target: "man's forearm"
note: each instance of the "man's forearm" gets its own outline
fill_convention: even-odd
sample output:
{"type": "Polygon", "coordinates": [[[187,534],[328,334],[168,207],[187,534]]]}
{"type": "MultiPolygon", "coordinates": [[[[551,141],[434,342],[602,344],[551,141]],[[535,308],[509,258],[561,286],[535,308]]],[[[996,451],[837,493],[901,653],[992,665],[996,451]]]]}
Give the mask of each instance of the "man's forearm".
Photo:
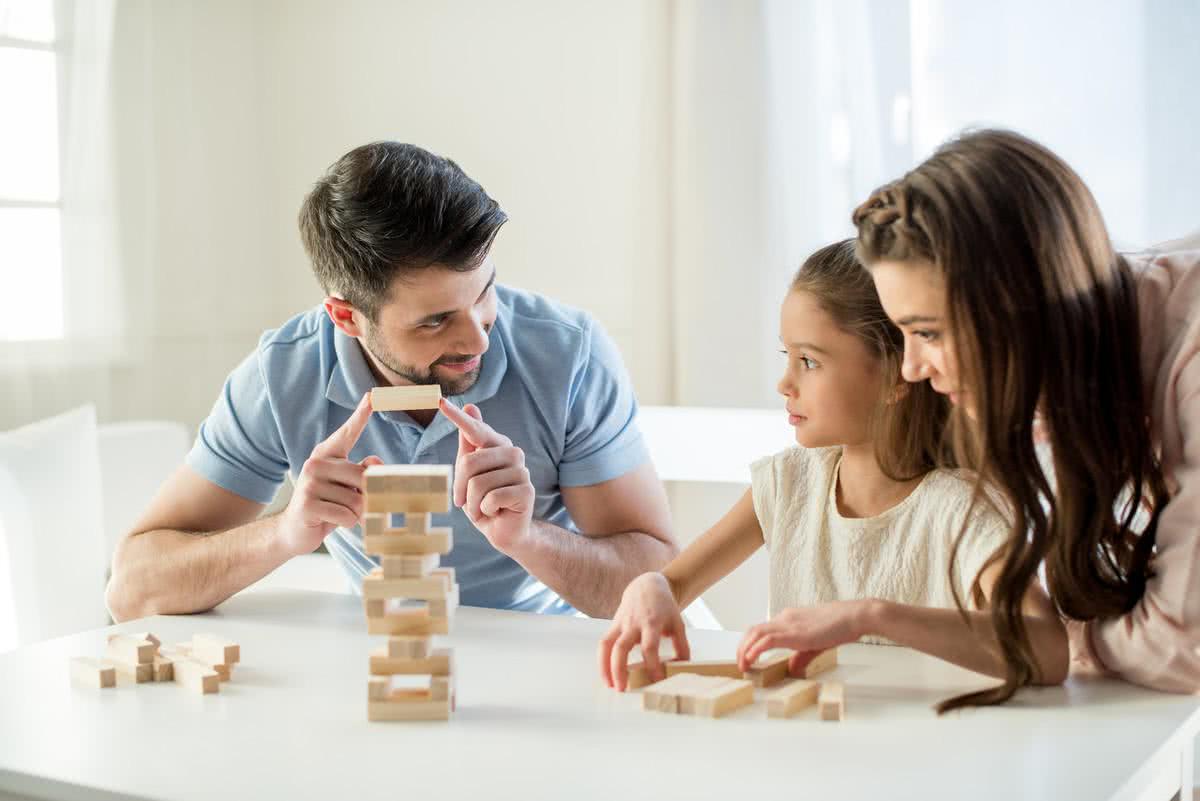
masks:
{"type": "Polygon", "coordinates": [[[677,554],[675,546],[645,533],[631,532],[599,536],[580,535],[542,521],[531,522],[529,539],[510,555],[530,573],[544,583],[577,609],[592,617],[610,618],[617,608],[623,591],[632,579],[643,573],[660,569],[677,554]]]}
{"type": "MultiPolygon", "coordinates": [[[[990,613],[968,610],[966,622],[957,609],[936,609],[876,600],[867,603],[863,633],[878,635],[968,669],[995,677],[1003,677],[1006,669],[990,620],[990,613]]],[[[1069,658],[1065,628],[1057,618],[1045,618],[1026,615],[1025,621],[1036,663],[1033,684],[1058,684],[1065,680],[1069,658]]]]}
{"type": "Polygon", "coordinates": [[[279,518],[273,515],[220,533],[194,533],[171,530],[154,530],[130,536],[121,543],[115,555],[106,597],[110,612],[117,621],[155,614],[184,614],[210,609],[269,573],[290,558],[280,546],[275,531],[279,518]]]}

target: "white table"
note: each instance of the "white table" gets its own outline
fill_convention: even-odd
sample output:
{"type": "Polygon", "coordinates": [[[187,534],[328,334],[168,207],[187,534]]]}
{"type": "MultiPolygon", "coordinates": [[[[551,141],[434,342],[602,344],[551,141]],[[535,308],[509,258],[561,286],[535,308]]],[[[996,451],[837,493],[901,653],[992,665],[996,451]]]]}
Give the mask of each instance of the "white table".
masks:
{"type": "MultiPolygon", "coordinates": [[[[41,643],[0,657],[0,798],[307,799],[443,798],[500,799],[728,799],[794,797],[825,799],[1168,799],[1182,786],[1190,799],[1192,742],[1200,723],[1200,699],[1154,693],[1116,682],[1072,682],[1063,687],[1025,692],[1006,707],[936,717],[930,705],[952,693],[983,686],[989,680],[904,649],[866,646],[843,647],[836,677],[847,683],[846,721],[820,723],[811,709],[789,721],[767,719],[761,701],[728,718],[709,720],[640,711],[637,694],[617,695],[599,684],[595,648],[607,622],[462,608],[452,636],[458,673],[459,708],[451,723],[367,723],[365,712],[368,651],[384,640],[366,635],[360,603],[351,596],[299,591],[274,591],[237,596],[206,616],[153,617],[115,627],[123,631],[151,630],[169,644],[206,630],[240,641],[243,661],[217,695],[197,696],[174,684],[121,684],[113,690],[87,690],[69,684],[68,657],[102,653],[108,628],[41,643]]],[[[695,658],[729,658],[740,636],[732,632],[694,631],[695,658]]]]}

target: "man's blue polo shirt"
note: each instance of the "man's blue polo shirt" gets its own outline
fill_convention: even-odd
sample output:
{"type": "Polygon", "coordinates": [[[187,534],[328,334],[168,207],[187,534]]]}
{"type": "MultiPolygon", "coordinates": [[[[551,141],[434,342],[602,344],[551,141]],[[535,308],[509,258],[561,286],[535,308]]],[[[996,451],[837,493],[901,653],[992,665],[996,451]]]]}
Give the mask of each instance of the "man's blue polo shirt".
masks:
{"type": "MultiPolygon", "coordinates": [[[[486,422],[523,449],[537,499],[533,517],[575,531],[560,488],[597,484],[621,476],[649,458],[635,420],[637,406],[631,383],[616,347],[598,324],[585,313],[524,291],[497,286],[497,315],[477,383],[467,392],[450,400],[458,405],[478,404],[486,422]]],[[[319,306],[264,334],[255,350],[231,373],[208,418],[202,424],[186,462],[203,477],[234,493],[263,504],[271,503],[287,472],[295,479],[314,447],[345,422],[361,398],[376,383],[357,341],[338,331],[319,306]]],[[[454,548],[442,563],[455,567],[464,605],[554,613],[572,612],[571,607],[514,561],[495,550],[459,509],[453,506],[449,515],[434,515],[434,524],[454,527],[454,548]]],[[[457,429],[441,414],[425,429],[403,412],[374,413],[349,458],[355,462],[373,454],[394,464],[454,464],[457,454],[457,429]]],[[[360,527],[335,529],[324,542],[357,589],[377,560],[364,554],[360,527]]]]}

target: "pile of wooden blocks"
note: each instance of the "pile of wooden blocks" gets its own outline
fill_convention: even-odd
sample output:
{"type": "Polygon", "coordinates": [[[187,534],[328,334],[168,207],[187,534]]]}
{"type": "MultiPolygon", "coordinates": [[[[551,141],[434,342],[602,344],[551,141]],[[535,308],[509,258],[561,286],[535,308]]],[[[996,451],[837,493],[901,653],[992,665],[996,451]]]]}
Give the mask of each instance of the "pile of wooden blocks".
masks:
{"type": "MultiPolygon", "coordinates": [[[[789,678],[788,665],[791,654],[782,654],[762,661],[743,673],[735,661],[669,661],[665,663],[667,678],[651,685],[644,663],[630,664],[628,687],[632,689],[643,688],[642,703],[645,710],[711,717],[718,717],[752,704],[756,688],[766,689],[780,684],[789,678]]],[[[766,696],[767,717],[786,718],[815,703],[819,706],[821,720],[841,720],[844,712],[844,688],[839,682],[812,682],[812,677],[837,667],[837,650],[832,649],[817,656],[806,666],[803,677],[779,687],[766,696]]]]}
{"type": "Polygon", "coordinates": [[[71,679],[78,685],[97,688],[115,687],[118,672],[137,683],[172,681],[198,693],[215,693],[219,691],[219,683],[230,679],[233,665],[240,660],[240,645],[209,634],[195,634],[190,642],[170,647],[161,646],[159,639],[149,632],[133,634],[114,634],[109,636],[105,658],[75,657],[70,662],[71,679]]]}
{"type": "Polygon", "coordinates": [[[387,646],[370,654],[368,690],[368,719],[372,721],[448,720],[455,706],[455,690],[451,648],[432,648],[432,635],[448,634],[460,596],[453,568],[439,566],[440,556],[449,552],[453,545],[451,529],[431,527],[431,513],[445,513],[449,511],[450,467],[446,465],[389,465],[369,467],[365,472],[366,512],[363,525],[364,552],[380,557],[380,565],[363,580],[363,594],[369,633],[388,635],[387,646]],[[405,686],[402,679],[429,676],[427,685],[405,686]],[[392,513],[404,514],[404,526],[398,529],[390,527],[392,513]]]}

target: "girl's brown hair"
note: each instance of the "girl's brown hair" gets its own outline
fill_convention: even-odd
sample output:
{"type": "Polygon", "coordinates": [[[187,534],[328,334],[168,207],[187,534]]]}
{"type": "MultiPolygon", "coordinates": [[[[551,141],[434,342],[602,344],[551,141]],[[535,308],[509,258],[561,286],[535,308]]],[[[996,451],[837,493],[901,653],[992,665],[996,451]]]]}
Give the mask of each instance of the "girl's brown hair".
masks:
{"type": "Polygon", "coordinates": [[[992,598],[991,619],[1007,668],[1004,685],[944,701],[938,709],[1002,703],[1035,677],[1035,663],[1021,613],[1022,599],[1044,561],[1050,593],[1061,614],[1079,621],[1117,616],[1129,611],[1142,596],[1148,579],[1158,517],[1168,494],[1152,437],[1141,360],[1135,282],[1128,264],[1113,249],[1097,205],[1083,182],[1063,161],[1041,145],[1013,132],[983,129],[952,140],[903,178],[878,190],[853,213],[859,255],[868,266],[880,261],[929,263],[944,277],[948,325],[959,369],[959,384],[974,401],[974,420],[954,419],[955,453],[978,474],[974,497],[983,498],[984,481],[1000,489],[1012,518],[1012,529],[992,598]],[[1035,453],[1035,416],[1040,414],[1052,449],[1055,492],[1035,453]]]}
{"type": "Polygon", "coordinates": [[[949,409],[948,401],[926,384],[903,386],[900,371],[904,349],[903,334],[887,316],[881,304],[871,276],[856,256],[854,240],[844,240],[821,248],[808,257],[792,279],[790,290],[807,292],[841,329],[858,337],[881,364],[880,397],[872,427],[876,458],[885,475],[896,481],[910,480],[928,472],[947,458],[942,446],[949,409]]]}

